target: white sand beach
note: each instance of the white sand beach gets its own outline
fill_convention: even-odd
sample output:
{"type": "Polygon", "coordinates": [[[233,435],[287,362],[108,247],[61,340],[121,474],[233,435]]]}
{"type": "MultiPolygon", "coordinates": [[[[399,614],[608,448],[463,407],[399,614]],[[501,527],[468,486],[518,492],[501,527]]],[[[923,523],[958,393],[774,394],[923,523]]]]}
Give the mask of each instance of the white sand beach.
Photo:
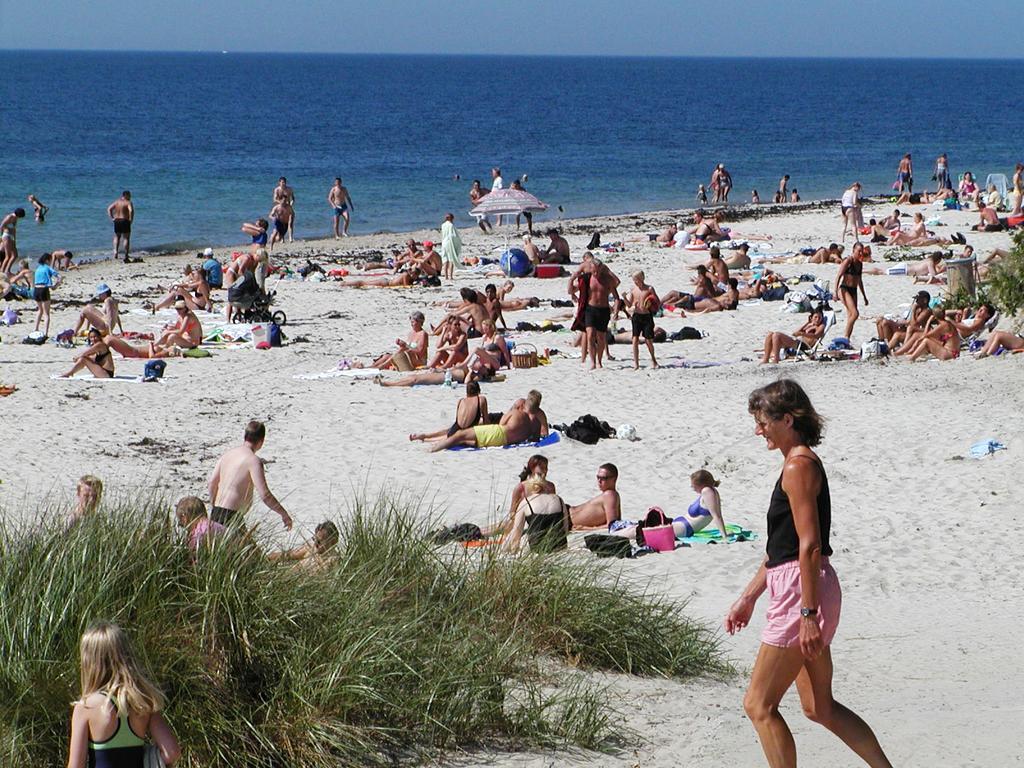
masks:
{"type": "MultiPolygon", "coordinates": [[[[1024,672],[1015,647],[1020,625],[1024,447],[1024,354],[977,360],[966,353],[954,361],[788,362],[759,366],[759,349],[768,330],[794,331],[806,316],[780,313],[784,302],[742,304],[733,312],[657,319],[669,333],[687,324],[707,332],[705,339],[657,345],[662,370],[652,370],[641,348],[641,371],[632,371],[628,346],[611,347],[616,359],[596,373],[561,354],[537,369],[508,371],[506,381],[482,385],[493,412],[538,388],[550,423],[567,423],[589,412],[613,425],[634,424],[640,441],[607,440],[590,447],[567,439],[542,451],[550,458],[550,478],[567,501],[576,504],[596,493],[594,471],[603,461],[617,464],[624,515],[634,519],[656,504],[675,514],[692,501],[689,473],[705,466],[720,479],[725,519],[761,534],[757,541],[692,547],[609,564],[636,581],[688,602],[690,615],[717,626],[763,558],[766,505],[782,462],[755,433],[746,405],[749,391],[783,375],[798,379],[827,420],[822,456],[831,485],[833,562],[844,588],[844,613],[833,648],[836,696],[870,722],[894,763],[903,766],[1009,766],[1024,760],[1024,672]],[[991,437],[1007,448],[983,459],[970,458],[971,444],[991,437]]],[[[287,344],[278,350],[214,349],[210,359],[169,359],[163,384],[50,379],[70,366],[72,350],[18,344],[31,329],[34,303],[20,303],[22,324],[0,329],[0,381],[19,390],[3,400],[6,457],[0,475],[0,508],[30,514],[36,500],[55,493],[70,499],[79,475],[96,474],[113,494],[201,494],[220,451],[240,441],[247,419],[266,421],[268,483],[296,520],[296,533],[286,537],[276,516],[258,503],[248,516],[281,543],[309,533],[326,516],[342,514],[355,493],[397,488],[442,512],[447,521],[484,523],[503,513],[529,449],[430,453],[407,435],[448,427],[462,390],[436,386],[388,389],[348,375],[309,381],[296,376],[333,371],[341,358],[368,362],[407,332],[409,312],[421,310],[435,323],[444,313],[431,303],[495,279],[465,272],[441,289],[354,289],[335,282],[267,281],[278,290],[276,307],[288,312],[287,344]]],[[[726,683],[605,677],[624,724],[642,735],[637,758],[643,767],[762,765],[763,753],[741,706],[748,673],[726,683]]],[[[157,331],[161,321],[138,311],[158,283],[167,287],[194,253],[129,264],[98,263],[67,273],[53,300],[87,299],[101,279],[125,300],[123,324],[133,331],[157,331]]],[[[839,238],[841,223],[835,206],[795,210],[734,222],[737,233],[770,235],[772,253],[826,244],[839,238]]],[[[600,254],[625,284],[638,267],[659,292],[687,288],[693,273],[683,267],[707,255],[628,242],[621,254],[600,254]]],[[[804,765],[852,766],[861,764],[833,735],[804,719],[794,690],[783,703],[804,765]]],[[[678,215],[676,211],[565,222],[575,261],[595,228],[606,243],[652,232],[678,215]]],[[[874,335],[874,317],[906,308],[919,288],[910,277],[865,275],[869,304],[853,332],[855,346],[874,335]]],[[[637,759],[629,749],[620,755],[477,754],[457,759],[464,766],[633,765],[637,759]]],[[[407,235],[383,234],[289,245],[271,255],[388,252],[407,235]]],[[[976,212],[942,211],[940,233],[964,232],[980,254],[1010,244],[1007,233],[969,234],[976,212]]],[[[748,630],[722,641],[726,654],[744,674],[754,662],[765,607],[763,599],[748,630]]],[[[566,279],[518,279],[512,297],[566,298],[566,279]]],[[[504,238],[463,229],[464,255],[500,250],[504,238]]],[[[512,333],[519,340],[567,353],[571,333],[512,333]]],[[[776,266],[785,277],[808,274],[834,282],[836,265],[776,266]]],[[[506,313],[507,322],[539,322],[561,312],[550,308],[506,313]]],[[[51,335],[75,324],[77,308],[55,309],[51,335]]],[[[141,374],[144,361],[115,357],[118,374],[141,374]]],[[[569,557],[593,558],[574,534],[569,557]]],[[[891,205],[867,207],[864,218],[891,211],[891,205]]],[[[420,231],[415,239],[438,239],[437,232],[420,231]]],[[[201,315],[207,332],[217,324],[201,315]]]]}

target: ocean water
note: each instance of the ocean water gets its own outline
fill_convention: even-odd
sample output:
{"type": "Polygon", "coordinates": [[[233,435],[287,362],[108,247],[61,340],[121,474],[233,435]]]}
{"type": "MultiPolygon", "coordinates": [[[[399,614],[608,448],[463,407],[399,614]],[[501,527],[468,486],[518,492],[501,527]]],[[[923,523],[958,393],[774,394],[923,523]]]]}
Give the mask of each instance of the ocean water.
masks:
{"type": "Polygon", "coordinates": [[[489,168],[501,165],[506,183],[526,172],[528,190],[568,217],[689,206],[716,162],[725,162],[735,179],[734,199],[747,200],[753,187],[768,201],[784,172],[805,199],[837,196],[856,178],[872,193],[889,189],[901,154],[914,152],[917,186],[928,183],[935,156],[946,151],[953,172],[1006,173],[1024,156],[1014,84],[1024,75],[1024,61],[924,61],[611,58],[35,52],[0,52],[0,208],[9,211],[33,192],[52,208],[42,227],[28,218],[19,226],[19,248],[29,255],[61,247],[86,252],[109,248],[111,229],[104,209],[124,189],[131,189],[137,210],[133,239],[134,249],[241,243],[240,222],[267,214],[277,176],[286,175],[297,194],[296,236],[326,235],[331,225],[326,196],[334,176],[343,176],[355,202],[353,233],[437,226],[448,210],[467,226],[469,181],[480,177],[489,187],[489,168]]]}

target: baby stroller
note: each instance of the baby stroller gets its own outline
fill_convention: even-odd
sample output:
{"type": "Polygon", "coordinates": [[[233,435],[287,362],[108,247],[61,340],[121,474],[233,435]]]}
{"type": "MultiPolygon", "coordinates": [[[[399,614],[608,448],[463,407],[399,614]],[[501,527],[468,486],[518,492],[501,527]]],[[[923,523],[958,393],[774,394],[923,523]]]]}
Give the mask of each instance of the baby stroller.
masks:
{"type": "Polygon", "coordinates": [[[228,292],[228,300],[239,309],[238,321],[248,323],[267,323],[272,322],[283,327],[287,321],[286,313],[281,310],[271,310],[277,292],[274,288],[268,291],[260,289],[251,272],[247,273],[240,282],[230,288],[228,292]]]}

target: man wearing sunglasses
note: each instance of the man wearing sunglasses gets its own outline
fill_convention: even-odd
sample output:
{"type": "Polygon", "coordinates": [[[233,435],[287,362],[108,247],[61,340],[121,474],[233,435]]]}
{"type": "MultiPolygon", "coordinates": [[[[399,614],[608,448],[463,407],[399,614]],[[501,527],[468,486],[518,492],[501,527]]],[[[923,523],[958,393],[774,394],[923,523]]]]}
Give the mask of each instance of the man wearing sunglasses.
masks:
{"type": "Polygon", "coordinates": [[[596,476],[599,491],[597,495],[582,504],[575,506],[570,506],[570,513],[573,529],[600,528],[608,530],[612,528],[613,523],[621,519],[621,499],[616,487],[618,471],[614,464],[606,463],[599,466],[596,476]]]}

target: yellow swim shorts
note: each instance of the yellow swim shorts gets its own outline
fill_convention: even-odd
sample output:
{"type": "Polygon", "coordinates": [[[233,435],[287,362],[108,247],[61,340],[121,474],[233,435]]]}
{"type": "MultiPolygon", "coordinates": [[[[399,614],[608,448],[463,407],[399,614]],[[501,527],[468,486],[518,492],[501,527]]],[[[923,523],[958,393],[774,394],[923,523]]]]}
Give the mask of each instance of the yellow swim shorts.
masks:
{"type": "Polygon", "coordinates": [[[499,424],[491,424],[474,426],[477,447],[481,448],[503,446],[506,444],[506,432],[504,427],[499,424]]]}

